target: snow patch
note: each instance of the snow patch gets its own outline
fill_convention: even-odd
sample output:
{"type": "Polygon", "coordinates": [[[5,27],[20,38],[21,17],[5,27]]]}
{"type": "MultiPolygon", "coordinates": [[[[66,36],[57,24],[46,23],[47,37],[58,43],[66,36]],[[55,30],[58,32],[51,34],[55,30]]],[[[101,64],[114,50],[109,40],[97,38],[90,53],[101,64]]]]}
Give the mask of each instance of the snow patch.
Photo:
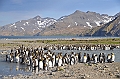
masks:
{"type": "Polygon", "coordinates": [[[101,16],[105,19],[111,19],[107,17],[109,16],[101,16]]]}
{"type": "Polygon", "coordinates": [[[24,31],[26,30],[22,27],[20,28],[24,31]]]}
{"type": "Polygon", "coordinates": [[[8,26],[10,27],[14,26],[12,25],[8,26]]]}
{"type": "Polygon", "coordinates": [[[41,21],[37,21],[37,24],[40,25],[41,25],[41,21]]]}
{"type": "Polygon", "coordinates": [[[108,23],[110,21],[108,20],[103,20],[104,24],[108,23]]]}
{"type": "Polygon", "coordinates": [[[38,27],[45,28],[45,26],[49,26],[55,23],[57,21],[53,19],[47,20],[49,19],[44,19],[44,21],[40,22],[42,21],[37,21],[37,24],[40,26],[38,27]]]}
{"type": "Polygon", "coordinates": [[[40,29],[40,28],[37,27],[37,29],[41,30],[40,29]]]}
{"type": "Polygon", "coordinates": [[[60,20],[64,20],[62,19],[67,18],[63,16],[63,17],[60,18],[60,20]]]}
{"type": "Polygon", "coordinates": [[[13,26],[16,28],[18,26],[13,26]]]}
{"type": "Polygon", "coordinates": [[[69,28],[71,25],[68,25],[69,28]]]}
{"type": "Polygon", "coordinates": [[[78,24],[76,21],[75,23],[76,27],[78,24]]]}
{"type": "Polygon", "coordinates": [[[23,25],[25,26],[27,24],[24,23],[23,25]]]}
{"type": "Polygon", "coordinates": [[[14,26],[15,24],[16,23],[11,24],[14,26]]]}
{"type": "Polygon", "coordinates": [[[98,25],[96,26],[100,26],[100,21],[93,21],[98,25]]]}
{"type": "Polygon", "coordinates": [[[110,19],[108,16],[102,16],[103,18],[102,22],[103,21],[105,23],[107,23],[113,20],[112,16],[110,19]]]}
{"type": "Polygon", "coordinates": [[[15,23],[14,23],[9,26],[10,27],[15,26],[15,23]]]}
{"type": "Polygon", "coordinates": [[[102,20],[97,16],[96,15],[97,19],[102,20]]]}
{"type": "Polygon", "coordinates": [[[27,26],[29,22],[26,22],[27,26]]]}
{"type": "Polygon", "coordinates": [[[92,27],[89,22],[86,22],[86,24],[92,28],[92,27]]]}

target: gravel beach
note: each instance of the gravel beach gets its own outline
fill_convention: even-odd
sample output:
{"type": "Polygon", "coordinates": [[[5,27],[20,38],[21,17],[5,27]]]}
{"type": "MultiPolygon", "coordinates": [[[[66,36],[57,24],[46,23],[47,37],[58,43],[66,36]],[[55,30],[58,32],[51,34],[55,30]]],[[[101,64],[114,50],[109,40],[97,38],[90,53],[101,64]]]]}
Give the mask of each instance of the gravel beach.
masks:
{"type": "Polygon", "coordinates": [[[33,73],[30,75],[25,75],[17,74],[19,75],[12,77],[13,76],[8,76],[1,78],[4,79],[119,79],[120,77],[120,64],[119,62],[115,62],[113,63],[107,63],[99,64],[101,63],[95,64],[90,64],[92,65],[81,63],[80,63],[73,65],[61,67],[61,70],[57,71],[54,68],[52,71],[52,69],[49,71],[40,71],[37,73],[33,73]]]}
{"type": "MultiPolygon", "coordinates": [[[[57,68],[53,68],[48,71],[42,71],[42,70],[38,72],[34,72],[30,75],[23,74],[25,75],[19,74],[15,76],[10,76],[12,75],[2,77],[2,79],[120,79],[120,62],[114,62],[112,63],[99,63],[95,64],[83,63],[78,63],[73,65],[61,66],[59,69],[59,71],[57,68]]],[[[29,44],[26,42],[16,42],[19,40],[8,40],[2,39],[4,40],[0,40],[0,45],[1,43],[0,50],[10,50],[12,48],[17,46],[21,44],[25,44],[27,45],[34,46],[45,45],[42,43],[36,43],[32,44],[34,43],[29,43],[29,44]],[[8,45],[8,46],[5,44],[11,44],[10,46],[8,45]]]]}

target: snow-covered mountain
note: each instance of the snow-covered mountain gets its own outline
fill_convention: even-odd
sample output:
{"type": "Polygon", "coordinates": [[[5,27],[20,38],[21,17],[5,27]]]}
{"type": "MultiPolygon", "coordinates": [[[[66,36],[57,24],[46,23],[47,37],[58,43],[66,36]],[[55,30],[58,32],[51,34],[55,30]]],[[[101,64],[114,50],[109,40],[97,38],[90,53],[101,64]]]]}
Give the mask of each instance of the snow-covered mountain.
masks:
{"type": "Polygon", "coordinates": [[[84,12],[77,10],[75,12],[67,16],[64,16],[58,19],[58,21],[52,25],[46,28],[45,29],[42,33],[36,35],[74,35],[79,34],[86,30],[87,29],[92,29],[93,27],[100,26],[107,23],[111,21],[116,17],[112,16],[108,16],[107,14],[101,14],[94,12],[89,12],[91,11],[84,12]]]}
{"type": "Polygon", "coordinates": [[[115,19],[99,27],[95,27],[89,30],[88,30],[85,32],[79,35],[82,36],[111,36],[120,37],[120,16],[117,16],[115,19]]]}
{"type": "Polygon", "coordinates": [[[87,29],[92,29],[94,27],[100,26],[105,24],[115,19],[120,13],[119,13],[114,16],[109,16],[106,14],[101,14],[94,12],[89,11],[85,12],[84,12],[77,10],[75,12],[69,15],[63,16],[57,20],[56,19],[47,17],[48,18],[42,18],[39,16],[37,16],[33,18],[27,20],[23,20],[10,24],[0,27],[0,35],[5,36],[12,36],[10,35],[17,36],[34,35],[78,35],[82,33],[87,29]]]}
{"type": "Polygon", "coordinates": [[[48,18],[41,18],[40,16],[36,16],[36,17],[26,20],[23,20],[16,22],[15,23],[6,25],[0,28],[0,35],[11,36],[11,35],[16,36],[31,35],[33,35],[37,33],[42,31],[44,28],[49,26],[55,23],[57,21],[55,19],[47,17],[48,18]]]}

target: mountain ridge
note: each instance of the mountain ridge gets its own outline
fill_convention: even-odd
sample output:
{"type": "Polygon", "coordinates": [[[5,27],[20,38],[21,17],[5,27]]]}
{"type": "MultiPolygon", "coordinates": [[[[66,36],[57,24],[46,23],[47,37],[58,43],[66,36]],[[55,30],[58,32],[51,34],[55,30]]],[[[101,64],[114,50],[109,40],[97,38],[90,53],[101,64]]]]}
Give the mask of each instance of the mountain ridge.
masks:
{"type": "Polygon", "coordinates": [[[0,36],[27,36],[25,35],[30,36],[48,35],[78,35],[82,33],[88,29],[91,29],[95,27],[103,25],[111,21],[116,17],[119,15],[120,15],[120,13],[119,13],[114,16],[110,16],[106,14],[101,14],[94,12],[89,11],[85,12],[84,12],[77,10],[75,12],[69,15],[63,16],[58,19],[51,18],[49,17],[43,18],[38,15],[34,17],[27,20],[24,20],[18,21],[14,23],[13,23],[0,27],[0,36]]]}
{"type": "Polygon", "coordinates": [[[82,36],[113,36],[120,37],[120,14],[119,16],[115,18],[115,19],[104,25],[100,27],[96,27],[90,30],[88,30],[82,34],[79,35],[82,36]]]}

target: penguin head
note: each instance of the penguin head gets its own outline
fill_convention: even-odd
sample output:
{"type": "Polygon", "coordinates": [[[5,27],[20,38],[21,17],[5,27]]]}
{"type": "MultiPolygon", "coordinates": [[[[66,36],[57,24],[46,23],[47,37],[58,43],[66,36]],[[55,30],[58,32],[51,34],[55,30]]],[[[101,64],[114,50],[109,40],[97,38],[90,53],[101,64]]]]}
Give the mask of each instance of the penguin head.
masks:
{"type": "Polygon", "coordinates": [[[112,55],[114,55],[113,51],[111,54],[112,55]]]}
{"type": "Polygon", "coordinates": [[[86,53],[84,53],[84,56],[86,56],[86,53]]]}

